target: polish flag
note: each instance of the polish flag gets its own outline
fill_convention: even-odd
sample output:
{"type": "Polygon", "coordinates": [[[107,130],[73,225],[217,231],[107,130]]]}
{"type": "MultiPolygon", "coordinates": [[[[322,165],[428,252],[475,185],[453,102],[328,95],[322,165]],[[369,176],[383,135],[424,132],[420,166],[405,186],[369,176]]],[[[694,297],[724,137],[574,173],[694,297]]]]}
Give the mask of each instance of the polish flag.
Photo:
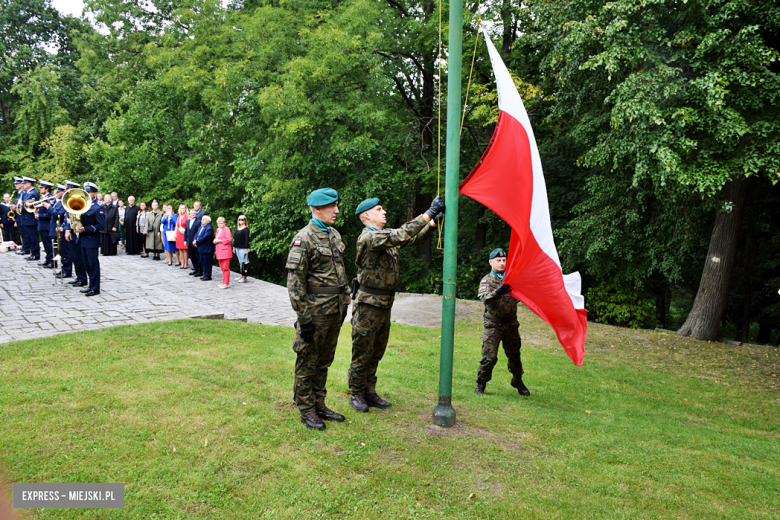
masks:
{"type": "Polygon", "coordinates": [[[491,142],[478,163],[460,186],[460,192],[488,207],[512,228],[504,282],[512,287],[511,294],[526,305],[554,329],[562,346],[575,365],[582,366],[587,325],[579,272],[563,275],[552,232],[547,195],[540,157],[529,118],[510,74],[488,36],[484,32],[497,83],[500,114],[491,142]]]}

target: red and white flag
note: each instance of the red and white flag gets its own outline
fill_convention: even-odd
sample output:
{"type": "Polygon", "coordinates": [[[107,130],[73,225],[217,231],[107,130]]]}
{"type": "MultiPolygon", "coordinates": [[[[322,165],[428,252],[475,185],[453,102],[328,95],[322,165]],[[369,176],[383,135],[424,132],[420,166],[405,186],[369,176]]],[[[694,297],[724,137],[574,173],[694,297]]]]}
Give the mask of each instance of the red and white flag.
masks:
{"type": "Polygon", "coordinates": [[[510,74],[488,36],[484,32],[497,84],[500,114],[491,142],[478,163],[460,186],[460,192],[481,203],[493,211],[509,225],[512,230],[504,282],[512,287],[511,294],[526,305],[553,328],[561,344],[576,366],[581,366],[583,362],[587,322],[579,272],[563,275],[552,233],[546,187],[540,158],[529,118],[510,74]]]}

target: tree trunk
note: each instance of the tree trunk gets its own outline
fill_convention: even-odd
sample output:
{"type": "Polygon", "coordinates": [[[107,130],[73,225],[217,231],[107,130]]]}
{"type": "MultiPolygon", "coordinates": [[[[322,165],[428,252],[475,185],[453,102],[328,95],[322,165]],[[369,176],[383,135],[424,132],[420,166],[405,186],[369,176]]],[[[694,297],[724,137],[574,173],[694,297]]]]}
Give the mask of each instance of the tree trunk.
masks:
{"type": "Polygon", "coordinates": [[[728,182],[724,187],[721,198],[724,203],[729,203],[732,208],[730,212],[723,211],[722,207],[718,209],[699,288],[691,311],[682,327],[678,330],[677,334],[705,340],[717,340],[719,327],[727,303],[729,284],[733,270],[746,197],[752,178],[738,178],[728,182]]]}
{"type": "Polygon", "coordinates": [[[487,229],[487,225],[483,223],[478,223],[476,226],[474,247],[474,251],[478,253],[484,248],[486,240],[487,229]]]}
{"type": "Polygon", "coordinates": [[[744,273],[743,292],[744,301],[743,306],[741,342],[749,342],[749,332],[752,318],[751,305],[753,286],[751,277],[757,254],[758,246],[758,241],[756,240],[755,233],[751,231],[752,225],[751,219],[749,219],[743,266],[744,273]]]}
{"type": "MultiPolygon", "coordinates": [[[[432,245],[431,247],[432,240],[429,239],[417,246],[416,256],[425,260],[427,264],[431,264],[432,245]]],[[[432,201],[432,196],[429,194],[417,194],[417,208],[420,210],[416,213],[419,214],[423,211],[428,209],[432,201]]]]}

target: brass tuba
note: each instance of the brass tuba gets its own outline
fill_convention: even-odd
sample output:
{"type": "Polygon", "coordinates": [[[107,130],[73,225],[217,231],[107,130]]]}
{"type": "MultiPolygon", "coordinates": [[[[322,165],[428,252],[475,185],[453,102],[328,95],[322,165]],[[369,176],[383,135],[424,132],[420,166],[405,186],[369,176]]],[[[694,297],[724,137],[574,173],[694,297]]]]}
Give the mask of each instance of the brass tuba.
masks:
{"type": "Polygon", "coordinates": [[[80,220],[80,215],[88,211],[92,205],[91,197],[84,191],[80,189],[75,188],[66,192],[62,198],[62,203],[64,207],[69,214],[69,219],[72,229],[78,237],[80,231],[76,230],[81,227],[80,220]]]}

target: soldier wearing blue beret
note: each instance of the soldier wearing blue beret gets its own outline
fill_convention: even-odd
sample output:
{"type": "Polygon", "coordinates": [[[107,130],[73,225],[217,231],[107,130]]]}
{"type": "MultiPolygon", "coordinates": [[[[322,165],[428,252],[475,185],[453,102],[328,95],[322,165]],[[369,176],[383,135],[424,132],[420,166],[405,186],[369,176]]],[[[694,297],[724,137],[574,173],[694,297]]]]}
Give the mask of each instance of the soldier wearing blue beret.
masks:
{"type": "Polygon", "coordinates": [[[291,243],[286,265],[288,272],[287,286],[292,306],[297,314],[296,331],[293,349],[297,356],[295,367],[294,400],[301,414],[301,422],[311,429],[324,430],[326,426],[323,421],[344,421],[344,416],[329,409],[325,403],[328,368],[333,361],[341,327],[346,316],[350,301],[344,258],[345,246],[339,233],[332,227],[339,213],[337,192],[329,187],[313,191],[306,199],[312,214],[310,222],[296,234],[291,243]]]}
{"type": "Polygon", "coordinates": [[[100,268],[98,252],[100,244],[100,232],[105,228],[105,209],[97,203],[96,196],[99,190],[95,184],[88,182],[83,185],[84,191],[88,193],[92,202],[89,210],[81,214],[79,224],[68,223],[64,226],[67,241],[71,241],[74,237],[71,232],[78,233],[82,261],[86,269],[89,281],[88,287],[80,291],[89,297],[100,294],[100,268]]]}
{"type": "Polygon", "coordinates": [[[501,248],[496,248],[489,255],[491,272],[481,280],[478,295],[485,306],[482,340],[482,356],[477,376],[475,394],[484,394],[487,382],[491,380],[493,369],[497,362],[499,342],[501,343],[508,360],[508,370],[513,376],[510,385],[517,389],[520,395],[527,396],[531,393],[522,381],[523,370],[520,353],[521,341],[517,316],[517,301],[510,293],[511,287],[503,282],[507,260],[507,253],[501,248]]]}
{"type": "Polygon", "coordinates": [[[382,409],[390,407],[390,403],[379,396],[376,391],[378,365],[384,355],[389,337],[391,311],[400,276],[399,263],[399,251],[401,247],[416,246],[428,240],[436,226],[435,218],[443,216],[446,202],[438,195],[427,211],[397,229],[386,229],[386,212],[382,207],[378,198],[367,199],[358,206],[355,213],[365,226],[358,239],[356,261],[358,272],[353,287],[354,306],[352,320],[352,359],[348,374],[348,381],[351,393],[350,406],[356,410],[367,413],[371,406],[382,409]]]}

